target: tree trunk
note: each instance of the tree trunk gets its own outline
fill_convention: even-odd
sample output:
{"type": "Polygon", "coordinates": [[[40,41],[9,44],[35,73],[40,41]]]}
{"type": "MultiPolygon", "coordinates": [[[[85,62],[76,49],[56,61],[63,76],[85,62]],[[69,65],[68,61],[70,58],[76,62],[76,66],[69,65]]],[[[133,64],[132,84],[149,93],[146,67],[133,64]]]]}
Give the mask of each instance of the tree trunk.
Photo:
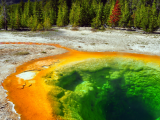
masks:
{"type": "Polygon", "coordinates": [[[5,12],[5,30],[7,30],[7,21],[6,14],[6,10],[5,12]]]}
{"type": "Polygon", "coordinates": [[[2,1],[3,13],[2,13],[4,16],[5,27],[4,25],[5,28],[3,29],[7,30],[7,17],[6,4],[6,0],[2,0],[1,3],[2,1]]]}
{"type": "Polygon", "coordinates": [[[5,30],[9,30],[7,28],[7,21],[5,17],[5,30]]]}

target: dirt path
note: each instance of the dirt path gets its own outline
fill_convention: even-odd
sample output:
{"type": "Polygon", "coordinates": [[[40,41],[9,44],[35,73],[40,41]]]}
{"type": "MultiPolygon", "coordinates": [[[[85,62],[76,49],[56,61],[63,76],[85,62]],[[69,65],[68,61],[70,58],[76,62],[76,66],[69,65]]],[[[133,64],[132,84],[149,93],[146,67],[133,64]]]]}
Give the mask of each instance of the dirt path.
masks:
{"type": "MultiPolygon", "coordinates": [[[[108,51],[117,51],[122,52],[139,53],[152,55],[156,55],[160,56],[160,35],[156,34],[148,35],[135,32],[127,31],[123,31],[107,29],[106,31],[102,32],[93,32],[89,30],[91,28],[79,28],[79,31],[73,31],[65,29],[59,29],[55,28],[55,31],[37,32],[0,32],[0,82],[1,82],[9,75],[14,72],[16,67],[24,63],[38,58],[56,55],[57,54],[61,54],[68,51],[61,48],[45,45],[33,45],[27,44],[29,45],[7,44],[1,44],[3,42],[25,42],[48,43],[54,43],[77,50],[82,51],[95,51],[99,52],[108,51]]],[[[14,120],[19,119],[19,115],[17,115],[11,102],[7,102],[6,96],[6,92],[1,85],[0,90],[0,120],[5,120],[12,119],[14,120]]]]}

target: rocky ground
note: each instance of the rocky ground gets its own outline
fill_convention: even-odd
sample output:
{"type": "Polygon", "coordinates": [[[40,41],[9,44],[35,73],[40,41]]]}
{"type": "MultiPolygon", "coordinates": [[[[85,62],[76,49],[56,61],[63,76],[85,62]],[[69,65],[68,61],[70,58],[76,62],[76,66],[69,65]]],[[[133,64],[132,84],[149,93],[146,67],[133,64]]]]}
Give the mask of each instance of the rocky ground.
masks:
{"type": "MultiPolygon", "coordinates": [[[[6,44],[1,44],[1,42],[26,42],[47,43],[54,43],[81,51],[93,51],[95,52],[114,51],[145,54],[152,55],[156,55],[160,56],[160,34],[156,33],[157,34],[144,34],[140,31],[129,31],[121,30],[107,29],[104,31],[94,31],[90,29],[92,28],[87,27],[79,28],[72,31],[70,27],[61,28],[53,27],[53,31],[39,32],[35,32],[27,31],[21,32],[13,31],[15,32],[7,31],[9,32],[0,31],[0,83],[9,75],[14,72],[16,67],[26,62],[34,59],[43,57],[50,56],[67,52],[66,50],[52,46],[44,45],[28,45],[6,44]]],[[[14,109],[14,105],[10,102],[7,101],[6,92],[1,85],[0,88],[0,120],[15,120],[19,119],[19,116],[14,109]]]]}

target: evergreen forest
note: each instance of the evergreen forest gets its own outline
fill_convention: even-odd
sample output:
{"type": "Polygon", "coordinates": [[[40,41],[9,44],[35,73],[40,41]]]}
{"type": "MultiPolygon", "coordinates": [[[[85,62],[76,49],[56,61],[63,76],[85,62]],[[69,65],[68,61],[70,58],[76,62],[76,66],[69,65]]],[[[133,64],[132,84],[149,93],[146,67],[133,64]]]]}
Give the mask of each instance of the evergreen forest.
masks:
{"type": "Polygon", "coordinates": [[[123,27],[128,28],[135,27],[133,28],[143,29],[147,33],[151,33],[157,30],[160,26],[160,0],[41,0],[32,2],[29,0],[25,2],[21,0],[21,2],[17,4],[7,5],[5,4],[5,0],[2,0],[0,7],[0,28],[6,29],[11,28],[12,30],[19,29],[28,28],[33,31],[40,30],[48,30],[53,26],[51,25],[56,25],[60,27],[62,26],[71,25],[74,27],[82,26],[90,26],[95,29],[99,29],[99,28],[104,26],[104,24],[111,27],[123,27]]]}

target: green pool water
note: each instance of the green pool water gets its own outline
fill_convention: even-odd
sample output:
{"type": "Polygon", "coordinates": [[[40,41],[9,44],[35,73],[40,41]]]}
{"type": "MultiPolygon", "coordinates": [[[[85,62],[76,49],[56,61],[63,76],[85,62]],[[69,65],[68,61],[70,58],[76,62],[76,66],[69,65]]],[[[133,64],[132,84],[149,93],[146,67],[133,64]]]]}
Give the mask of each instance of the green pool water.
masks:
{"type": "Polygon", "coordinates": [[[142,61],[136,61],[131,59],[117,58],[104,58],[102,59],[89,59],[82,61],[71,63],[62,67],[57,67],[54,71],[47,74],[44,78],[47,84],[53,87],[51,91],[48,94],[48,99],[50,100],[53,110],[53,114],[57,114],[66,120],[155,120],[159,120],[160,114],[160,66],[153,63],[145,63],[142,61]],[[52,72],[56,72],[56,78],[54,73],[52,72]]]}

